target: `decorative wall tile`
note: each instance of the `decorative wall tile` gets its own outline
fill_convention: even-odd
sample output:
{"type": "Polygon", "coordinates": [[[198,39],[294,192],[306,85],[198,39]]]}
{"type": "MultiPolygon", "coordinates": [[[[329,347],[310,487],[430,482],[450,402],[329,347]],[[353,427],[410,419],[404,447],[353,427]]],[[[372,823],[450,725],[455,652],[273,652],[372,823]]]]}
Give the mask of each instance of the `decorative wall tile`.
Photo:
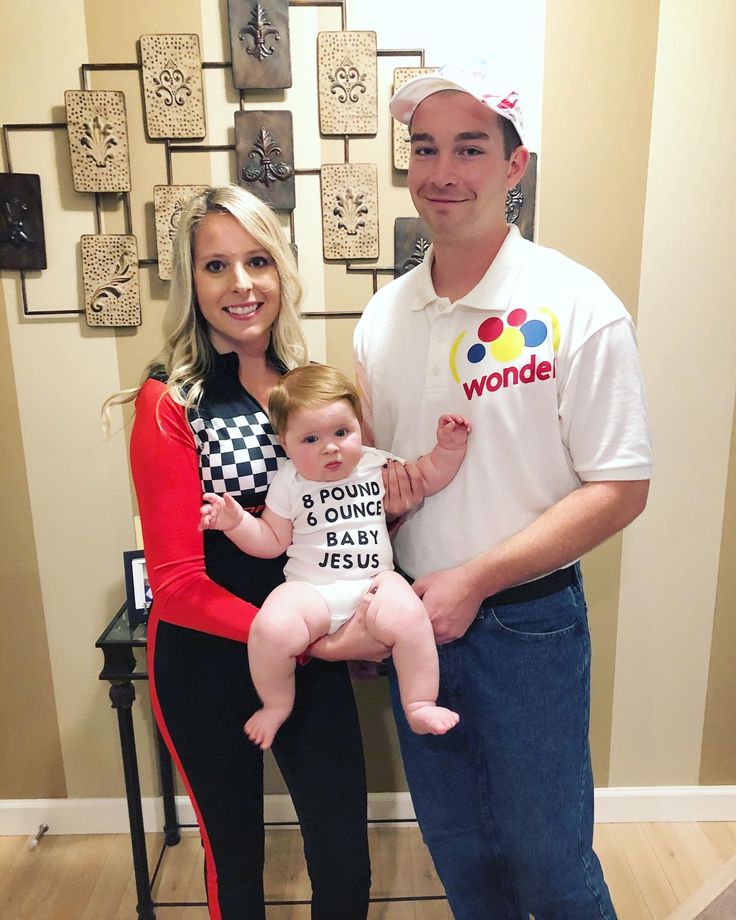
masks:
{"type": "Polygon", "coordinates": [[[137,326],[141,324],[141,308],[139,290],[137,244],[134,236],[108,234],[110,235],[82,235],[81,240],[82,268],[83,273],[86,317],[88,325],[109,327],[128,326],[137,326]]]}
{"type": "Polygon", "coordinates": [[[118,91],[83,91],[69,90],[64,93],[74,189],[79,192],[125,192],[131,189],[125,101],[124,94],[118,91]]]}
{"type": "Polygon", "coordinates": [[[289,34],[289,0],[265,0],[264,4],[250,0],[228,0],[233,85],[237,88],[284,88],[292,86],[289,34]]]}
{"type": "Polygon", "coordinates": [[[0,173],[0,269],[21,270],[38,270],[45,269],[47,265],[46,258],[40,182],[39,176],[34,174],[0,173]]]}
{"type": "MultiPolygon", "coordinates": [[[[393,165],[395,170],[407,170],[409,165],[410,151],[408,126],[392,118],[393,156],[393,165]]],[[[438,69],[434,67],[402,67],[394,69],[394,76],[393,91],[395,92],[410,79],[425,74],[433,73],[438,69]]]]}
{"type": "Polygon", "coordinates": [[[377,91],[377,41],[375,32],[365,31],[355,32],[319,32],[317,45],[318,63],[318,86],[320,131],[324,135],[374,135],[377,131],[378,96],[377,91]]]}
{"type": "Polygon", "coordinates": [[[181,214],[183,208],[191,198],[207,190],[208,185],[156,185],[154,189],[154,212],[155,216],[159,277],[163,280],[171,280],[172,274],[172,263],[173,241],[181,214]]]}
{"type": "Polygon", "coordinates": [[[140,36],[143,90],[147,131],[150,138],[202,139],[206,133],[199,37],[195,34],[151,34],[140,36]]]}
{"type": "Polygon", "coordinates": [[[394,277],[399,277],[418,265],[422,262],[431,243],[431,237],[429,228],[422,218],[396,218],[394,226],[394,277]]]}
{"type": "Polygon", "coordinates": [[[292,114],[288,111],[247,110],[235,112],[235,133],[238,183],[278,210],[293,210],[295,206],[295,187],[292,114]]]}
{"type": "Polygon", "coordinates": [[[537,153],[531,153],[528,166],[521,183],[507,193],[506,210],[506,219],[508,223],[516,223],[522,236],[533,241],[534,236],[536,191],[537,153]]]}
{"type": "Polygon", "coordinates": [[[379,255],[378,212],[378,187],[377,166],[373,164],[323,164],[321,171],[321,184],[323,239],[323,250],[325,259],[377,259],[379,255]]]}

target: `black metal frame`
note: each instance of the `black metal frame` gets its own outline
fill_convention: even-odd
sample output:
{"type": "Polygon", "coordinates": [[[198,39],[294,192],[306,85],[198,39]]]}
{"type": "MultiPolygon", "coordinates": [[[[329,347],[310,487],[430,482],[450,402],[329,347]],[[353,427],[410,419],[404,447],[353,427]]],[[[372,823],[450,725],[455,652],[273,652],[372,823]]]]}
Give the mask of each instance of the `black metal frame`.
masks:
{"type": "MultiPolygon", "coordinates": [[[[178,153],[235,151],[235,145],[172,144],[170,139],[163,139],[167,180],[167,184],[173,185],[173,169],[172,154],[178,153]]],[[[93,72],[116,71],[141,71],[141,64],[128,62],[108,63],[84,63],[80,65],[80,81],[82,90],[90,89],[88,75],[93,72]]],[[[46,130],[64,129],[68,126],[64,123],[6,124],[2,126],[3,145],[9,172],[13,172],[9,138],[9,131],[46,130]]],[[[51,316],[84,315],[85,309],[72,309],[34,310],[29,307],[25,271],[20,270],[21,297],[24,316],[51,316]]],[[[372,293],[378,292],[378,274],[394,276],[394,267],[362,266],[356,267],[348,260],[343,260],[348,274],[368,274],[372,276],[372,293]]],[[[307,7],[339,7],[341,11],[341,30],[347,30],[346,0],[309,0],[302,2],[290,0],[289,6],[294,8],[307,7]]],[[[377,57],[419,57],[421,67],[425,61],[423,49],[377,49],[377,57]]],[[[304,318],[359,318],[362,311],[326,311],[303,313],[304,318]]],[[[133,235],[130,192],[121,192],[120,196],[123,203],[126,235],[133,235]]],[[[101,233],[100,193],[93,193],[95,197],[95,233],[101,233]]],[[[233,65],[227,62],[202,62],[202,69],[226,69],[233,65]]],[[[321,168],[294,169],[294,176],[311,175],[321,175],[321,168]]],[[[158,265],[158,258],[138,259],[138,267],[158,265]]],[[[350,135],[344,135],[344,161],[349,163],[349,145],[350,135]]],[[[290,211],[290,230],[291,242],[295,244],[294,212],[290,211]]],[[[244,111],[245,93],[240,90],[240,109],[244,111]]]]}
{"type": "MultiPolygon", "coordinates": [[[[174,776],[171,757],[157,728],[156,739],[164,816],[164,839],[153,873],[149,873],[132,709],[136,696],[134,681],[148,680],[148,672],[136,670],[135,648],[144,649],[146,645],[146,624],[128,625],[127,606],[123,604],[94,644],[103,651],[104,663],[98,679],[110,682],[109,697],[117,716],[129,822],[137,902],[136,909],[139,920],[156,920],[156,907],[206,907],[205,901],[154,901],[154,891],[167,849],[178,844],[181,839],[180,830],[197,826],[179,823],[176,807],[174,776]],[[115,629],[127,630],[123,640],[111,641],[109,635],[115,629]]],[[[444,895],[370,897],[370,903],[431,901],[446,900],[444,895]]],[[[267,900],[266,906],[289,905],[309,905],[309,900],[267,900]]],[[[376,819],[368,822],[372,825],[405,823],[416,824],[416,819],[376,819]]],[[[299,826],[297,821],[267,821],[265,826],[299,826]]]]}

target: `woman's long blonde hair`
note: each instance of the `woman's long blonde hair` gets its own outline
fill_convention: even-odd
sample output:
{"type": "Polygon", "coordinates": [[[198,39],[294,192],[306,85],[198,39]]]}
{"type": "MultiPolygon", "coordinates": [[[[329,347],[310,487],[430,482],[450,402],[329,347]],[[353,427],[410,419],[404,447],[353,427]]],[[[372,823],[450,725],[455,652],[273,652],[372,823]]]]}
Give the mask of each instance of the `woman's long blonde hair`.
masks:
{"type": "Polygon", "coordinates": [[[281,295],[280,310],[271,331],[270,350],[275,358],[289,369],[308,363],[308,350],[299,319],[299,309],[303,294],[303,287],[290,246],[276,217],[267,205],[251,193],[235,185],[208,189],[191,199],[182,211],[173,244],[173,268],[168,303],[163,322],[164,345],[162,352],[147,365],[140,385],[114,394],[103,404],[103,422],[107,424],[110,407],[131,402],[154,369],[160,369],[167,378],[167,390],[175,401],[187,408],[196,407],[202,397],[204,379],[212,365],[215,352],[197,302],[193,269],[193,248],[197,225],[210,213],[229,213],[273,259],[279,278],[281,295]]]}

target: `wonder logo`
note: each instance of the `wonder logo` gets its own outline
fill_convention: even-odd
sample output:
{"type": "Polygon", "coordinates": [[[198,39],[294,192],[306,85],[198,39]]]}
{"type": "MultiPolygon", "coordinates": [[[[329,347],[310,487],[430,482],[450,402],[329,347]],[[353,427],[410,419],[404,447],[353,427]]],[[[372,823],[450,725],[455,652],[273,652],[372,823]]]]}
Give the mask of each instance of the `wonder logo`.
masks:
{"type": "Polygon", "coordinates": [[[505,318],[491,317],[481,323],[477,331],[477,341],[470,345],[465,352],[461,350],[466,333],[462,331],[453,344],[450,353],[450,369],[455,380],[462,383],[468,401],[485,392],[495,392],[506,387],[554,378],[556,374],[556,360],[540,360],[534,350],[545,343],[551,334],[553,354],[558,352],[560,337],[559,321],[554,313],[546,308],[540,308],[537,312],[545,315],[547,319],[529,318],[528,310],[517,308],[508,313],[505,318]],[[470,366],[482,363],[490,355],[499,364],[508,366],[462,382],[457,367],[459,354],[470,366]],[[520,366],[516,360],[527,351],[529,360],[520,366]]]}

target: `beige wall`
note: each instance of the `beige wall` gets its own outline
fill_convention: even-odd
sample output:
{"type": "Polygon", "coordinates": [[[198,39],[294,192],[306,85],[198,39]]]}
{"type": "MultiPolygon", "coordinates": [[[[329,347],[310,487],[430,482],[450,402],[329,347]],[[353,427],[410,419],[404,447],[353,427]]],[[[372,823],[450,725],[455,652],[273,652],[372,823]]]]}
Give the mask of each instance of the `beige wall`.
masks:
{"type": "MultiPolygon", "coordinates": [[[[636,319],[657,38],[658,0],[590,4],[574,0],[564,0],[547,6],[543,121],[538,210],[538,240],[589,266],[603,276],[636,319]]],[[[594,771],[598,785],[607,785],[621,569],[622,539],[619,535],[586,557],[584,571],[594,653],[591,736],[594,771]]]]}
{"type": "Polygon", "coordinates": [[[736,736],[733,714],[736,697],[736,669],[733,664],[736,644],[736,566],[734,562],[736,558],[736,405],[735,401],[731,432],[728,475],[727,480],[713,630],[711,645],[700,774],[699,783],[708,784],[732,783],[736,758],[736,736]]]}
{"type": "Polygon", "coordinates": [[[2,594],[4,640],[0,645],[0,674],[11,678],[3,681],[0,696],[0,729],[3,739],[12,738],[13,756],[4,758],[1,795],[8,797],[66,796],[66,790],[46,632],[29,492],[23,453],[23,445],[9,334],[3,293],[0,289],[0,411],[5,425],[3,518],[13,526],[3,527],[0,537],[0,590],[2,594]]]}
{"type": "MultiPolygon", "coordinates": [[[[533,59],[544,85],[534,123],[540,159],[538,236],[603,274],[637,319],[655,437],[657,474],[648,511],[629,531],[592,554],[584,564],[595,644],[592,731],[598,785],[736,782],[734,734],[726,731],[736,695],[732,663],[736,654],[733,620],[736,483],[733,340],[733,172],[725,158],[736,141],[736,123],[726,92],[736,77],[728,37],[734,34],[736,11],[729,0],[706,0],[696,8],[685,0],[556,0],[548,4],[528,2],[497,7],[503,16],[532,16],[543,38],[533,59]]],[[[4,756],[0,760],[0,798],[121,795],[122,785],[114,718],[97,675],[102,662],[93,642],[122,599],[121,552],[133,546],[132,503],[123,433],[104,441],[96,417],[104,396],[136,381],[144,364],[157,349],[165,289],[152,269],[142,269],[143,325],[138,331],[91,330],[79,318],[24,319],[14,272],[1,273],[0,389],[10,447],[5,452],[8,519],[15,524],[2,539],[3,643],[0,653],[0,715],[4,756]]],[[[33,0],[5,10],[0,42],[0,123],[63,121],[63,89],[78,87],[81,62],[136,61],[136,38],[145,31],[198,32],[206,61],[227,58],[226,0],[132,1],[119,16],[105,0],[68,0],[61,6],[33,0]]],[[[63,131],[11,136],[15,170],[41,174],[50,268],[28,280],[33,305],[75,307],[80,302],[77,237],[93,230],[89,200],[73,192],[63,131]]],[[[337,10],[291,9],[296,86],[282,95],[252,99],[295,111],[298,167],[309,168],[341,159],[341,144],[319,139],[316,125],[314,36],[318,30],[340,28],[337,10]]],[[[307,309],[360,309],[371,293],[370,279],[321,263],[318,180],[305,177],[299,181],[296,237],[308,288],[307,309]]],[[[125,89],[134,169],[131,207],[141,257],[154,256],[151,186],[166,179],[161,147],[144,140],[137,74],[98,74],[93,87],[125,89]]],[[[440,16],[413,23],[388,0],[347,0],[348,28],[377,28],[380,48],[426,47],[428,64],[438,64],[446,33],[440,16]]],[[[405,788],[383,683],[358,687],[373,791],[405,788]]],[[[350,142],[353,161],[378,161],[382,196],[381,265],[392,264],[392,218],[413,214],[403,178],[391,172],[385,116],[377,140],[350,142]]],[[[232,113],[239,103],[222,70],[204,73],[210,143],[232,143],[232,113]]],[[[349,367],[350,320],[310,321],[307,325],[314,356],[349,367]]],[[[226,153],[176,159],[174,181],[225,181],[234,173],[232,156],[226,153]]],[[[135,707],[144,789],[154,789],[150,718],[145,703],[135,707]]],[[[387,98],[393,67],[416,59],[378,59],[382,99],[387,98]]],[[[106,209],[105,229],[121,225],[119,202],[106,209]]],[[[283,788],[271,768],[268,789],[283,788]]]]}
{"type": "MultiPolygon", "coordinates": [[[[657,459],[649,511],[625,537],[617,652],[610,781],[618,785],[695,783],[712,768],[702,760],[715,758],[712,742],[703,749],[703,725],[735,702],[708,693],[711,676],[711,643],[720,578],[726,591],[729,567],[721,565],[732,434],[736,369],[732,349],[736,320],[733,304],[736,272],[733,250],[736,184],[731,160],[736,134],[736,114],[731,91],[736,81],[733,37],[736,32],[736,6],[729,0],[713,0],[696,6],[683,0],[665,0],[661,3],[639,302],[639,340],[648,387],[657,459]]],[[[733,629],[717,654],[734,656],[733,629]]]]}
{"type": "MultiPolygon", "coordinates": [[[[27,610],[27,620],[14,639],[21,641],[0,674],[0,697],[21,704],[17,689],[36,677],[34,706],[16,713],[12,724],[23,727],[19,737],[4,738],[0,770],[0,796],[89,795],[120,793],[119,773],[111,765],[116,741],[107,696],[96,678],[100,663],[93,649],[94,640],[120,600],[120,551],[132,539],[131,504],[123,473],[125,466],[124,444],[103,441],[98,421],[99,403],[119,382],[114,338],[79,323],[78,318],[23,318],[14,273],[3,273],[4,325],[7,329],[7,349],[3,349],[3,368],[12,369],[14,386],[4,390],[4,399],[13,399],[20,428],[15,452],[4,456],[15,465],[9,480],[27,484],[28,499],[18,526],[22,537],[32,532],[33,546],[24,538],[7,547],[5,558],[15,575],[25,568],[28,576],[13,600],[15,611],[27,610]],[[45,785],[38,783],[39,756],[48,758],[45,785]],[[33,713],[40,708],[48,715],[36,721],[33,713]],[[40,600],[43,616],[34,613],[40,600]]],[[[83,3],[50,4],[39,2],[5,6],[0,42],[3,75],[0,120],[4,123],[63,121],[63,89],[79,87],[79,63],[88,59],[83,3]]],[[[75,308],[79,301],[76,239],[93,227],[87,202],[80,203],[72,191],[63,132],[11,134],[15,170],[41,174],[50,269],[28,280],[29,299],[34,308],[75,308]]],[[[4,628],[4,648],[8,647],[8,632],[4,628]]]]}

